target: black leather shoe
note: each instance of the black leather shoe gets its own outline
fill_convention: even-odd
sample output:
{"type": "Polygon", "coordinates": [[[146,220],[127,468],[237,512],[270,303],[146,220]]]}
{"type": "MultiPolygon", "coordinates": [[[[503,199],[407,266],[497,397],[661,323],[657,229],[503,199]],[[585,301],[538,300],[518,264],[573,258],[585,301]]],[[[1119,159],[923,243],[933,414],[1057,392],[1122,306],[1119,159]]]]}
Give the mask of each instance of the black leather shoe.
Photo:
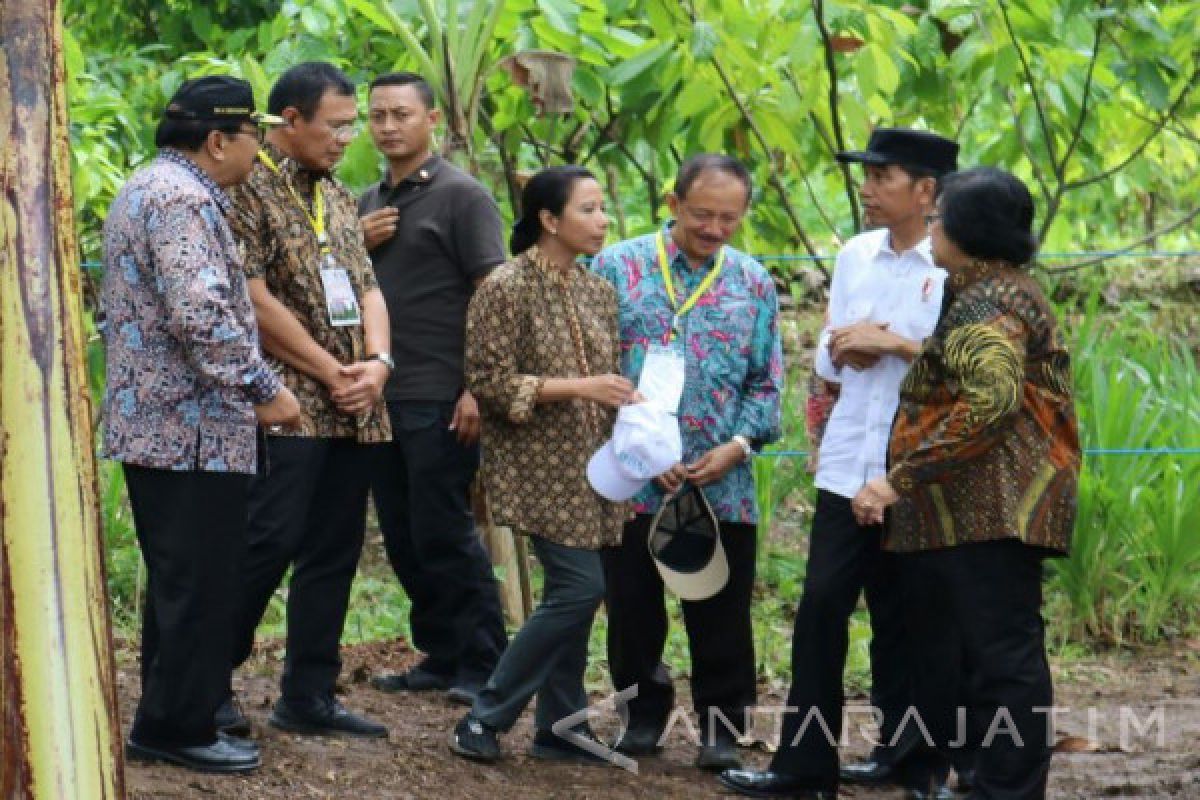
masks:
{"type": "Polygon", "coordinates": [[[659,743],[662,732],[656,728],[647,726],[629,727],[620,738],[614,747],[620,753],[631,756],[644,755],[652,755],[660,752],[662,748],[659,743]]]}
{"type": "Polygon", "coordinates": [[[276,728],[293,733],[322,735],[327,734],[342,734],[370,738],[385,738],[389,733],[385,726],[349,711],[332,697],[314,697],[303,700],[278,700],[269,717],[269,723],[276,728]]]}
{"type": "Polygon", "coordinates": [[[906,796],[907,800],[955,800],[956,795],[947,785],[940,786],[929,790],[921,789],[906,789],[906,796]]]}
{"type": "Polygon", "coordinates": [[[244,714],[236,695],[229,694],[214,714],[214,722],[218,731],[234,736],[241,737],[248,736],[252,730],[251,724],[244,714]]]}
{"type": "Polygon", "coordinates": [[[221,737],[211,745],[177,747],[140,744],[131,738],[126,743],[126,756],[131,761],[164,762],[200,772],[229,774],[253,771],[262,765],[258,750],[248,751],[235,746],[221,737]]]}
{"type": "Polygon", "coordinates": [[[839,772],[842,782],[864,785],[875,786],[896,783],[896,770],[892,763],[869,759],[861,762],[848,764],[841,766],[839,772]]]}
{"type": "MultiPolygon", "coordinates": [[[[573,741],[559,736],[552,731],[538,729],[535,733],[530,752],[531,756],[544,761],[593,766],[609,766],[611,762],[606,758],[583,747],[573,741]]],[[[598,740],[589,729],[575,732],[589,739],[606,752],[610,749],[598,740]]]]}
{"type": "Polygon", "coordinates": [[[451,681],[450,677],[430,670],[419,664],[402,673],[373,676],[369,682],[372,687],[385,692],[404,692],[441,691],[449,688],[451,681]]]}
{"type": "Polygon", "coordinates": [[[701,744],[695,763],[697,768],[712,772],[722,772],[726,770],[740,770],[743,765],[733,741],[718,739],[714,742],[701,744]]]}
{"type": "Polygon", "coordinates": [[[836,800],[836,789],[815,789],[808,782],[795,777],[769,771],[737,770],[725,770],[718,777],[719,782],[724,786],[744,796],[763,798],[791,798],[795,800],[836,800]]]}
{"type": "Polygon", "coordinates": [[[248,752],[259,754],[260,750],[259,744],[256,741],[246,738],[235,736],[219,731],[217,732],[218,739],[226,742],[236,748],[248,752]]]}
{"type": "Polygon", "coordinates": [[[447,691],[446,698],[452,702],[469,707],[474,705],[482,686],[477,684],[463,682],[450,687],[447,691]]]}
{"type": "Polygon", "coordinates": [[[456,754],[464,758],[485,763],[493,763],[500,759],[501,753],[495,730],[472,715],[467,713],[456,725],[450,737],[450,749],[456,754]]]}

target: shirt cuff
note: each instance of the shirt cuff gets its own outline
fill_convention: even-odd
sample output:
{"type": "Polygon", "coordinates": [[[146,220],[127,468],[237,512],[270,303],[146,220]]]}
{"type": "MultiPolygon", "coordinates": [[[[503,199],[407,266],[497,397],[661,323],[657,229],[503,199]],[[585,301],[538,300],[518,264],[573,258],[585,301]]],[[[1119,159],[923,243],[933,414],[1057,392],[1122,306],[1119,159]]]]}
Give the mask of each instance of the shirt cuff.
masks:
{"type": "Polygon", "coordinates": [[[825,330],[820,335],[814,356],[814,370],[819,377],[829,382],[836,383],[841,383],[841,369],[834,366],[828,348],[830,336],[829,331],[825,330]]]}
{"type": "Polygon", "coordinates": [[[254,405],[261,405],[271,402],[278,394],[282,388],[282,383],[277,375],[264,363],[260,363],[260,365],[252,370],[246,388],[249,398],[254,405]]]}
{"type": "Polygon", "coordinates": [[[527,375],[519,377],[519,385],[508,410],[508,416],[510,421],[516,424],[527,423],[532,417],[538,394],[544,382],[544,377],[527,375]]]}

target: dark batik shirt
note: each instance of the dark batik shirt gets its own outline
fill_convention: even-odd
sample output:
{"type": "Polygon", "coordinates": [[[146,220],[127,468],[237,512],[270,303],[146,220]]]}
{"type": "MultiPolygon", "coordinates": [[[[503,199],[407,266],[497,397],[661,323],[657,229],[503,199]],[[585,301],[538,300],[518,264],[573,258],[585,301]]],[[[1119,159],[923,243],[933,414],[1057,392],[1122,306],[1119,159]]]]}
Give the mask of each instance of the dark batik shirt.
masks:
{"type": "Polygon", "coordinates": [[[954,292],[935,330],[912,365],[901,388],[901,400],[889,447],[889,481],[902,498],[890,509],[885,548],[896,551],[930,550],[965,543],[1011,538],[1065,554],[1069,548],[1075,516],[1077,483],[1081,457],[1071,386],[1070,359],[1048,303],[1033,279],[1022,270],[994,266],[951,278],[946,285],[954,292]],[[963,288],[951,287],[955,277],[963,288]]]}
{"type": "MultiPolygon", "coordinates": [[[[307,213],[292,194],[292,186],[311,213],[314,185],[320,181],[327,215],[327,233],[335,264],[345,270],[361,310],[365,293],[378,288],[358,224],[357,205],[352,195],[330,176],[311,173],[270,145],[264,149],[282,172],[278,175],[262,162],[256,163],[248,180],[229,192],[234,207],[228,219],[244,251],[246,277],[264,280],[270,293],[292,312],[316,342],[344,365],[366,358],[363,325],[335,326],[330,322],[320,271],[323,257],[307,213]]],[[[290,435],[327,438],[355,437],[361,442],[389,441],[390,426],[382,398],[369,413],[357,418],[339,413],[324,383],[268,355],[270,361],[297,398],[301,409],[301,426],[290,435]]]]}

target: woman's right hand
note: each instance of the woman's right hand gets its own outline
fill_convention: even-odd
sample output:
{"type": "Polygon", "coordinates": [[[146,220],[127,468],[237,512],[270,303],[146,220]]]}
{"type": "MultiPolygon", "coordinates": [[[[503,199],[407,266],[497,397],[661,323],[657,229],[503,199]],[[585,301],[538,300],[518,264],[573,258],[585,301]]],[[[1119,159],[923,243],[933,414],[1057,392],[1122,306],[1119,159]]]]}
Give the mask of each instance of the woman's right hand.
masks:
{"type": "Polygon", "coordinates": [[[617,408],[632,401],[635,393],[634,386],[631,381],[621,375],[611,374],[607,374],[580,379],[578,396],[582,399],[587,399],[610,407],[617,408]]]}

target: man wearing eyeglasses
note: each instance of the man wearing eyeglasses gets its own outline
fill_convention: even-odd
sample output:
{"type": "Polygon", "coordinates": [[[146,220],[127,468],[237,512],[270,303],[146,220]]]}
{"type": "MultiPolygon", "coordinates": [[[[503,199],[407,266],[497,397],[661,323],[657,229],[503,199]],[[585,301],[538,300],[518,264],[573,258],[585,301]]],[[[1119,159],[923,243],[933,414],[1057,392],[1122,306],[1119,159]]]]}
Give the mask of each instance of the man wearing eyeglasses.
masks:
{"type": "Polygon", "coordinates": [[[881,550],[882,525],[858,525],[850,501],[867,481],[886,472],[886,451],[902,378],[939,318],[945,273],[933,263],[924,217],[933,209],[939,178],[955,169],[958,145],[936,134],[902,129],[878,129],[872,133],[866,150],[837,154],[840,161],[862,163],[866,174],[859,192],[868,225],[875,229],[850,238],[838,255],[832,279],[826,322],[814,356],[816,376],[834,386],[838,394],[820,440],[815,484],[818,489],[803,594],[794,623],[791,689],[785,705],[797,710],[784,715],[780,745],[767,772],[730,771],[721,775],[722,783],[752,797],[834,798],[839,782],[907,785],[912,798],[952,797],[943,784],[948,768],[938,755],[919,750],[920,734],[912,721],[897,740],[897,728],[911,704],[901,598],[893,558],[881,550]],[[871,620],[872,705],[882,713],[880,744],[867,762],[839,767],[836,744],[840,739],[844,697],[842,681],[847,652],[850,617],[864,592],[871,620]]]}
{"type": "Polygon", "coordinates": [[[185,82],[172,98],[156,131],[157,157],[131,177],[112,204],[105,223],[105,271],[98,323],[106,342],[103,455],[121,463],[149,581],[142,627],[142,693],[126,746],[130,759],[161,761],[201,771],[232,773],[256,769],[261,760],[256,745],[219,734],[213,719],[229,681],[233,601],[246,532],[247,491],[257,460],[256,424],[291,425],[300,419],[297,401],[264,360],[240,258],[224,215],[230,204],[226,190],[246,179],[254,163],[259,123],[249,83],[226,76],[211,76],[185,82]]]}
{"type": "MultiPolygon", "coordinates": [[[[277,374],[299,399],[302,412],[299,431],[266,428],[267,461],[250,488],[249,538],[234,634],[234,663],[239,666],[251,654],[255,629],[288,568],[293,568],[287,598],[287,645],[280,697],[268,719],[275,728],[300,733],[386,737],[386,727],[345,710],[333,694],[340,667],[339,642],[364,534],[372,445],[390,440],[390,426],[380,393],[391,369],[388,314],[363,243],[354,197],[330,174],[356,133],[357,111],[354,86],[340,70],[324,62],[309,62],[287,69],[271,90],[267,106],[282,122],[270,131],[247,183],[234,192],[230,221],[245,254],[245,268],[266,355],[277,374]]],[[[228,732],[249,729],[231,691],[217,718],[228,732]]]]}
{"type": "Polygon", "coordinates": [[[598,255],[592,268],[614,285],[618,298],[623,374],[639,383],[644,395],[677,413],[685,458],[634,498],[636,517],[626,525],[622,545],[603,550],[608,616],[608,658],[616,690],[637,686],[637,696],[629,702],[630,722],[616,749],[631,755],[655,754],[674,710],[674,687],[662,658],[668,627],[663,582],[647,550],[652,520],[664,497],[687,481],[702,488],[718,520],[730,574],[726,585],[706,600],[681,600],[692,662],[691,690],[700,721],[701,745],[696,762],[702,769],[719,770],[740,765],[735,741],[746,729],[746,713],[756,700],[756,675],[750,608],[755,569],[757,510],[751,461],[754,450],[778,437],[783,370],[776,292],[772,278],[761,264],[728,244],[740,226],[751,200],[751,178],[745,167],[732,157],[708,154],[691,157],[681,167],[666,203],[674,219],[658,232],[610,246],[598,255]]]}

